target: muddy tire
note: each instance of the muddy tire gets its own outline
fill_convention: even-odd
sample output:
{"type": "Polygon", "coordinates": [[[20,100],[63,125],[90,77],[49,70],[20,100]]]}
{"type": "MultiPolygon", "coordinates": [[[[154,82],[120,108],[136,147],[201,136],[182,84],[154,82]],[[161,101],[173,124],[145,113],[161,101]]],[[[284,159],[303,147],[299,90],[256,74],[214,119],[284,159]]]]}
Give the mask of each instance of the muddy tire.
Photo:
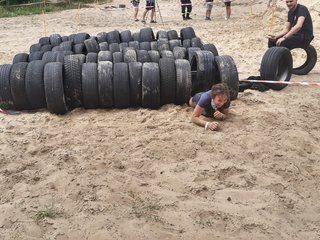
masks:
{"type": "Polygon", "coordinates": [[[51,34],[49,38],[50,40],[50,44],[53,46],[59,46],[62,41],[61,36],[60,34],[51,34]]]}
{"type": "Polygon", "coordinates": [[[175,59],[176,75],[176,87],[175,100],[175,104],[181,105],[188,102],[191,95],[191,69],[189,61],[185,59],[177,59],[176,61],[175,59]]]}
{"type": "Polygon", "coordinates": [[[235,63],[232,57],[227,55],[222,55],[224,56],[215,56],[215,69],[216,73],[215,78],[215,83],[223,83],[227,85],[229,89],[230,95],[230,100],[234,100],[237,98],[239,90],[239,78],[237,68],[235,63]]]}
{"type": "Polygon", "coordinates": [[[150,62],[150,58],[148,52],[149,51],[143,50],[138,50],[136,51],[137,55],[137,61],[142,63],[149,62],[150,62]]]}
{"type": "Polygon", "coordinates": [[[209,51],[202,50],[194,52],[194,55],[191,60],[192,83],[192,89],[191,93],[192,97],[196,93],[205,91],[210,90],[214,82],[215,66],[215,62],[213,53],[209,51]]]}
{"type": "Polygon", "coordinates": [[[149,42],[140,42],[140,47],[139,45],[141,51],[142,50],[147,50],[147,51],[151,50],[151,43],[149,42]]]}
{"type": "Polygon", "coordinates": [[[167,58],[174,59],[174,56],[172,51],[168,50],[162,50],[160,53],[161,58],[167,58]]]}
{"type": "Polygon", "coordinates": [[[168,40],[172,40],[179,39],[179,38],[178,34],[176,30],[170,30],[167,32],[168,40]]]}
{"type": "Polygon", "coordinates": [[[12,65],[10,64],[3,64],[5,65],[0,65],[0,107],[6,109],[12,109],[14,108],[13,99],[10,86],[10,76],[12,65]]]}
{"type": "Polygon", "coordinates": [[[28,62],[29,54],[25,53],[19,53],[15,55],[13,59],[12,64],[20,62],[28,62]]]}
{"type": "Polygon", "coordinates": [[[168,33],[167,32],[163,30],[159,30],[156,35],[156,39],[168,39],[168,33]]]}
{"type": "Polygon", "coordinates": [[[117,108],[126,108],[130,107],[130,88],[129,77],[128,64],[126,63],[115,63],[114,66],[114,82],[113,80],[114,86],[114,106],[117,108]]]}
{"type": "Polygon", "coordinates": [[[152,50],[148,51],[148,53],[150,58],[150,62],[152,62],[159,63],[160,57],[160,55],[158,51],[154,50],[152,50]]]}
{"type": "Polygon", "coordinates": [[[114,63],[119,63],[124,62],[123,59],[123,54],[120,52],[114,52],[113,55],[113,63],[116,64],[114,63]]]}
{"type": "Polygon", "coordinates": [[[23,62],[19,62],[12,65],[10,76],[10,84],[13,101],[14,104],[17,110],[26,110],[31,109],[31,106],[28,100],[25,88],[25,77],[28,64],[28,63],[23,62]]]}
{"type": "Polygon", "coordinates": [[[111,51],[100,51],[98,54],[98,62],[104,61],[108,61],[113,62],[113,56],[111,51]]]}
{"type": "Polygon", "coordinates": [[[182,28],[180,31],[180,36],[182,40],[188,39],[192,39],[192,38],[196,37],[196,35],[193,28],[191,27],[185,27],[187,28],[182,28]]]}
{"type": "Polygon", "coordinates": [[[144,63],[142,67],[142,107],[147,108],[156,109],[160,107],[160,75],[159,66],[157,63],[153,63],[147,62],[149,63],[144,63]]]}
{"type": "Polygon", "coordinates": [[[303,49],[306,53],[307,57],[305,62],[300,66],[292,69],[292,74],[299,75],[305,75],[309,73],[314,67],[317,61],[317,53],[315,48],[311,45],[308,46],[303,48],[303,49]]]}
{"type": "Polygon", "coordinates": [[[177,46],[175,48],[174,46],[173,52],[174,58],[177,59],[186,59],[187,55],[187,53],[186,48],[177,46]]]}
{"type": "Polygon", "coordinates": [[[135,49],[131,47],[130,47],[123,49],[123,60],[125,63],[136,62],[137,62],[137,54],[135,49]]]}
{"type": "Polygon", "coordinates": [[[107,42],[107,33],[105,32],[101,32],[97,34],[97,41],[99,44],[105,42],[107,42]]]}
{"type": "Polygon", "coordinates": [[[84,62],[89,63],[97,63],[98,61],[98,54],[95,52],[89,52],[86,56],[86,61],[84,62]]]}
{"type": "Polygon", "coordinates": [[[63,64],[59,62],[53,62],[45,65],[44,70],[44,85],[47,108],[51,113],[60,114],[64,114],[66,113],[68,109],[66,103],[64,94],[63,77],[63,64]]]}
{"type": "Polygon", "coordinates": [[[40,60],[36,60],[29,63],[26,72],[25,81],[26,93],[28,100],[28,101],[33,109],[37,109],[46,107],[46,103],[44,85],[44,67],[46,63],[44,61],[40,60]]]}
{"type": "Polygon", "coordinates": [[[97,41],[93,38],[89,38],[91,39],[86,39],[84,42],[84,44],[88,53],[94,52],[92,53],[98,53],[99,51],[99,45],[97,41]]]}
{"type": "Polygon", "coordinates": [[[122,31],[120,34],[120,38],[121,42],[124,42],[129,43],[131,40],[132,39],[131,32],[130,30],[124,30],[126,31],[122,31]]]}
{"type": "Polygon", "coordinates": [[[129,72],[130,92],[130,98],[131,106],[133,107],[137,107],[141,106],[141,102],[142,82],[142,63],[138,62],[132,62],[128,64],[129,72]]]}
{"type": "Polygon", "coordinates": [[[135,50],[139,50],[139,42],[137,41],[130,41],[128,45],[130,47],[134,48],[135,50]]]}
{"type": "Polygon", "coordinates": [[[159,62],[160,76],[160,101],[162,105],[166,104],[173,103],[175,102],[176,82],[176,74],[175,63],[174,59],[168,58],[161,58],[159,62]]]}
{"type": "MultiPolygon", "coordinates": [[[[293,63],[292,56],[290,50],[284,47],[272,47],[267,50],[262,59],[260,69],[261,78],[264,80],[279,81],[290,81],[292,73],[292,69],[293,63]]],[[[286,84],[264,84],[274,90],[281,90],[287,86],[286,84]]]]}
{"type": "Polygon", "coordinates": [[[103,43],[99,43],[99,47],[100,51],[108,51],[109,49],[109,44],[106,42],[101,42],[103,43]]]}
{"type": "Polygon", "coordinates": [[[104,108],[108,108],[113,107],[114,103],[113,98],[113,63],[109,61],[98,62],[98,85],[99,101],[100,107],[104,108]]]}
{"type": "Polygon", "coordinates": [[[214,55],[215,56],[219,56],[217,48],[216,49],[215,45],[211,44],[203,44],[203,45],[202,49],[204,50],[211,51],[214,55]]]}
{"type": "Polygon", "coordinates": [[[87,109],[93,109],[99,107],[99,103],[98,82],[98,76],[97,63],[83,63],[82,66],[82,89],[83,103],[83,107],[87,109]]]}
{"type": "Polygon", "coordinates": [[[138,35],[140,35],[139,42],[150,42],[154,40],[155,38],[154,39],[154,34],[152,28],[148,27],[146,28],[144,28],[140,30],[140,34],[138,35]]]}
{"type": "Polygon", "coordinates": [[[120,35],[119,31],[115,30],[115,31],[108,32],[107,35],[107,41],[109,44],[114,43],[118,43],[118,45],[121,41],[120,40],[120,35]]]}
{"type": "Polygon", "coordinates": [[[82,105],[82,79],[81,81],[82,73],[82,65],[85,61],[85,55],[81,54],[77,54],[75,55],[71,55],[65,56],[64,61],[64,85],[66,101],[68,106],[72,109],[83,106],[82,105]]]}

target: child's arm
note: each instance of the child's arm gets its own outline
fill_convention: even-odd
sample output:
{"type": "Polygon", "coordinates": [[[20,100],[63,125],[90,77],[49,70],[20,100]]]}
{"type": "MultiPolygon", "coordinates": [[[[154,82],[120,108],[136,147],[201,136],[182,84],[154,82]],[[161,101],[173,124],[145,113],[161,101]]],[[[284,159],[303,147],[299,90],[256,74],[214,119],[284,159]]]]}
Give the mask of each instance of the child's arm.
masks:
{"type": "Polygon", "coordinates": [[[204,120],[201,117],[202,112],[203,114],[204,109],[197,104],[192,114],[191,121],[197,125],[200,126],[204,127],[205,129],[216,130],[218,128],[218,124],[215,122],[208,122],[204,120]]]}
{"type": "Polygon", "coordinates": [[[229,112],[229,108],[226,108],[221,111],[221,112],[217,110],[214,112],[214,118],[221,120],[225,120],[226,119],[229,112]]]}

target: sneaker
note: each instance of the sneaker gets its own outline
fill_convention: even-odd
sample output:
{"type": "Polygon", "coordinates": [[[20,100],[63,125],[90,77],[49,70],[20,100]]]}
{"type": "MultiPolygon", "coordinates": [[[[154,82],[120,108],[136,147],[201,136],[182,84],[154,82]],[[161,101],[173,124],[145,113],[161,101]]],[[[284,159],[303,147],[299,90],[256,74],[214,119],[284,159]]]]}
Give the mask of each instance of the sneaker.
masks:
{"type": "Polygon", "coordinates": [[[158,23],[154,20],[151,20],[150,23],[158,23]]]}
{"type": "Polygon", "coordinates": [[[226,18],[225,16],[224,20],[228,20],[227,16],[226,18]]]}
{"type": "Polygon", "coordinates": [[[211,18],[210,17],[206,17],[205,20],[211,21],[211,18]]]}

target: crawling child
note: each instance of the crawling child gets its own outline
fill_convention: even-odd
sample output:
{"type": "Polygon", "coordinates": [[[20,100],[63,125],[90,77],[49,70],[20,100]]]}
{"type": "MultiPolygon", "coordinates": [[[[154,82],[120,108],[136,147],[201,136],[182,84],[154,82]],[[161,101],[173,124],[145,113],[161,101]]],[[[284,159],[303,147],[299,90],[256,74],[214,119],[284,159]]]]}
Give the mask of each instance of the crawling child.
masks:
{"type": "Polygon", "coordinates": [[[227,117],[230,105],[230,96],[228,87],[224,84],[220,83],[212,86],[212,89],[208,91],[195,94],[194,96],[190,98],[189,103],[190,106],[194,107],[194,110],[192,114],[191,121],[196,124],[203,127],[207,130],[211,130],[213,131],[218,129],[218,123],[213,121],[206,121],[200,117],[202,115],[219,120],[223,120],[227,117]]]}

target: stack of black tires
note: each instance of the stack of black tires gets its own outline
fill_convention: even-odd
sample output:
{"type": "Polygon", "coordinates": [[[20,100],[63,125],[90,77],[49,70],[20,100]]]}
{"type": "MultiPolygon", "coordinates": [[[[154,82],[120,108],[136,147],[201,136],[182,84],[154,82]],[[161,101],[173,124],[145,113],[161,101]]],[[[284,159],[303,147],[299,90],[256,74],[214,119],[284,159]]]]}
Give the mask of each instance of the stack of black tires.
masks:
{"type": "Polygon", "coordinates": [[[0,104],[2,108],[9,109],[26,110],[46,108],[52,113],[61,114],[78,107],[91,108],[117,108],[142,107],[156,109],[165,104],[173,103],[181,105],[188,102],[190,96],[198,92],[209,90],[213,84],[223,82],[229,86],[232,100],[237,97],[239,80],[236,66],[231,56],[219,56],[216,47],[212,44],[204,44],[191,27],[180,29],[180,37],[176,30],[164,31],[158,31],[155,36],[151,28],[144,28],[137,32],[132,33],[128,30],[120,32],[116,30],[107,33],[103,32],[94,37],[86,33],[79,33],[64,37],[54,33],[49,37],[41,37],[38,43],[31,45],[29,54],[21,53],[15,55],[12,64],[0,65],[0,104]]]}

